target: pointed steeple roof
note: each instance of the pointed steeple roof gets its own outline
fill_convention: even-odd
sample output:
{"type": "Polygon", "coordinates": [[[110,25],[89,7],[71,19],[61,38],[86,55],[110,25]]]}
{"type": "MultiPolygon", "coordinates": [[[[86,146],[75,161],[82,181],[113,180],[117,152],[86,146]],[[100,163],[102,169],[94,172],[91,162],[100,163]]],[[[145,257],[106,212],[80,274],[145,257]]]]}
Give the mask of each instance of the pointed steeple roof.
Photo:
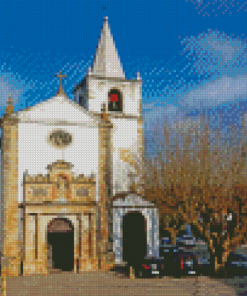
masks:
{"type": "Polygon", "coordinates": [[[92,69],[91,74],[92,75],[107,77],[114,77],[121,78],[125,79],[125,77],[119,57],[111,34],[108,22],[108,17],[104,17],[103,26],[101,30],[101,35],[97,49],[92,69]]]}

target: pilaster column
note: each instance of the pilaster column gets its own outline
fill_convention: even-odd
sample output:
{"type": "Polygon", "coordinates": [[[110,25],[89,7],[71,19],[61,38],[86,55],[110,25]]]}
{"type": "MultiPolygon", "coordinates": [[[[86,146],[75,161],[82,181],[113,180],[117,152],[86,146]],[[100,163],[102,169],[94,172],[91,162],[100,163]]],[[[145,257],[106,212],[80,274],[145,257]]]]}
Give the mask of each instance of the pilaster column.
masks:
{"type": "Polygon", "coordinates": [[[43,252],[44,246],[43,235],[41,231],[41,218],[42,216],[38,213],[36,213],[35,216],[35,251],[36,269],[36,274],[44,274],[45,272],[45,261],[47,260],[45,257],[45,253],[43,252]]]}
{"type": "Polygon", "coordinates": [[[1,271],[2,275],[11,276],[18,276],[20,273],[20,248],[18,236],[18,119],[13,117],[13,108],[11,105],[11,99],[9,99],[9,105],[7,108],[7,114],[4,115],[1,121],[2,137],[1,160],[1,187],[1,235],[2,241],[1,246],[2,262],[4,262],[1,271]]]}
{"type": "Polygon", "coordinates": [[[81,273],[86,270],[90,269],[89,262],[89,218],[88,214],[83,214],[85,215],[78,215],[79,225],[79,236],[80,234],[79,249],[78,251],[79,255],[79,272],[81,273]]]}
{"type": "Polygon", "coordinates": [[[88,214],[84,214],[82,217],[82,222],[81,233],[82,243],[81,254],[81,258],[86,259],[88,259],[90,254],[90,249],[89,238],[90,234],[89,221],[89,216],[88,214]]]}
{"type": "Polygon", "coordinates": [[[94,259],[97,257],[96,250],[96,215],[93,213],[92,212],[90,219],[90,227],[91,241],[90,245],[91,249],[90,252],[91,258],[95,258],[94,259]]]}
{"type": "Polygon", "coordinates": [[[99,181],[100,203],[100,223],[99,221],[100,229],[100,235],[101,265],[104,264],[103,262],[107,261],[109,235],[111,231],[109,233],[109,219],[111,202],[112,194],[112,150],[112,146],[111,135],[113,126],[108,120],[107,115],[103,111],[102,117],[102,121],[99,125],[99,181]]]}
{"type": "Polygon", "coordinates": [[[35,249],[35,240],[36,242],[35,235],[35,214],[26,214],[25,221],[25,247],[24,245],[25,251],[25,258],[23,266],[23,272],[24,276],[27,275],[34,275],[35,273],[35,258],[37,254],[37,252],[35,249]]]}
{"type": "Polygon", "coordinates": [[[93,213],[86,213],[83,215],[78,215],[77,220],[78,218],[79,226],[79,238],[78,251],[79,259],[78,257],[79,264],[79,268],[78,272],[82,272],[86,270],[97,270],[98,268],[98,262],[96,250],[96,215],[93,213]]]}

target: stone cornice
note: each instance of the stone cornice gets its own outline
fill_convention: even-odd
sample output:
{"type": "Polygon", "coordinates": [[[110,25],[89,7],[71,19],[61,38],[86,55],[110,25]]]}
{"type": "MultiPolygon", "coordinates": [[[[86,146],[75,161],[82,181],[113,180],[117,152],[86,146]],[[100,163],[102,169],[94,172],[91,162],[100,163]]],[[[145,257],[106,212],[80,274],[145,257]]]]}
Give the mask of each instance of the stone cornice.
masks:
{"type": "MultiPolygon", "coordinates": [[[[140,116],[133,115],[122,113],[116,113],[114,114],[113,112],[109,112],[107,113],[109,118],[123,118],[132,119],[143,120],[143,116],[142,115],[140,116]]],[[[97,117],[100,117],[102,113],[101,112],[97,112],[89,111],[89,113],[97,117]]]]}
{"type": "MultiPolygon", "coordinates": [[[[73,122],[65,121],[37,120],[21,119],[17,117],[9,116],[3,116],[1,119],[1,128],[4,120],[5,121],[12,122],[13,124],[18,123],[34,123],[48,125],[52,125],[57,126],[55,125],[67,126],[65,125],[72,126],[83,126],[91,128],[95,128],[98,127],[99,122],[86,123],[88,122],[73,122]]],[[[123,113],[107,112],[109,119],[112,118],[121,118],[134,119],[143,120],[143,116],[141,114],[140,116],[128,114],[123,113]]],[[[98,112],[88,111],[88,113],[100,119],[102,112],[98,112]]]]}
{"type": "Polygon", "coordinates": [[[84,87],[87,81],[92,78],[99,80],[111,81],[114,82],[128,82],[126,83],[133,82],[137,82],[142,84],[142,80],[132,79],[127,79],[112,77],[102,77],[94,75],[89,75],[87,74],[84,78],[74,89],[73,94],[81,87],[84,87]]]}
{"type": "Polygon", "coordinates": [[[61,206],[65,207],[70,206],[76,207],[74,206],[86,206],[84,205],[92,206],[96,206],[98,203],[95,201],[76,202],[66,202],[46,201],[41,203],[33,202],[24,202],[19,204],[18,207],[21,208],[29,206],[50,206],[61,206]]]}
{"type": "Polygon", "coordinates": [[[113,128],[113,124],[110,122],[105,122],[103,121],[98,124],[99,128],[113,128]]]}
{"type": "Polygon", "coordinates": [[[133,206],[129,205],[123,205],[125,206],[121,205],[123,206],[119,205],[113,205],[113,208],[124,208],[122,207],[127,208],[152,208],[152,209],[156,207],[154,206],[146,205],[142,206],[138,206],[134,205],[133,206]]]}
{"type": "Polygon", "coordinates": [[[87,128],[97,128],[98,126],[98,122],[86,123],[88,122],[78,122],[60,121],[54,121],[46,120],[48,121],[42,120],[35,120],[21,119],[17,119],[19,123],[31,123],[42,124],[52,126],[83,126],[87,128]]]}

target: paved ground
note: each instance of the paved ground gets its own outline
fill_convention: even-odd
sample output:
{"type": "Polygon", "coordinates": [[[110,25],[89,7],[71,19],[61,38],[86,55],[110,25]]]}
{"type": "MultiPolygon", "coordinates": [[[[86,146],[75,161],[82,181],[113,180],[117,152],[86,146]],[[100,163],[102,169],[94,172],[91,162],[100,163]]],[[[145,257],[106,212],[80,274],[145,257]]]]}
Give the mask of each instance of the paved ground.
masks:
{"type": "Polygon", "coordinates": [[[112,272],[86,272],[83,274],[75,274],[67,272],[60,274],[54,274],[46,276],[40,275],[21,277],[7,277],[7,296],[18,296],[22,295],[31,296],[45,296],[49,295],[54,296],[83,296],[130,296],[139,295],[164,296],[168,295],[173,296],[214,296],[218,295],[225,296],[237,296],[235,289],[218,280],[214,280],[204,276],[196,277],[191,277],[176,279],[167,277],[147,279],[140,278],[134,280],[111,271],[112,272]]]}

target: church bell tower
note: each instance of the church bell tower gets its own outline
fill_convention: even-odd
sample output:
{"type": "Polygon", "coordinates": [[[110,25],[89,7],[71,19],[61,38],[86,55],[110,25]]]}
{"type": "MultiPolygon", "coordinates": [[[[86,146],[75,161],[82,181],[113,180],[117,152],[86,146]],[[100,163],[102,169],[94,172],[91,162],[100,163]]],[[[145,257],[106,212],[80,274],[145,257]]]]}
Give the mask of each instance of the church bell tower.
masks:
{"type": "Polygon", "coordinates": [[[138,71],[136,79],[126,79],[110,29],[108,22],[108,17],[104,17],[103,22],[103,26],[101,30],[101,34],[93,63],[89,68],[85,77],[74,89],[75,102],[82,106],[90,113],[100,117],[102,110],[102,106],[106,105],[106,111],[113,126],[112,147],[113,145],[113,194],[120,192],[122,193],[128,191],[130,187],[128,183],[128,174],[141,174],[133,171],[133,168],[126,169],[126,164],[124,160],[129,151],[139,155],[138,158],[143,165],[144,146],[143,141],[142,112],[142,80],[138,71]]]}
{"type": "Polygon", "coordinates": [[[87,74],[80,84],[76,86],[74,91],[75,97],[75,101],[77,102],[87,110],[93,113],[100,113],[104,102],[106,105],[107,111],[113,114],[122,114],[140,116],[142,111],[140,104],[142,99],[141,90],[142,81],[138,71],[136,79],[132,80],[126,80],[124,72],[113,39],[108,22],[108,17],[104,17],[101,33],[93,64],[88,69],[87,74]]]}

